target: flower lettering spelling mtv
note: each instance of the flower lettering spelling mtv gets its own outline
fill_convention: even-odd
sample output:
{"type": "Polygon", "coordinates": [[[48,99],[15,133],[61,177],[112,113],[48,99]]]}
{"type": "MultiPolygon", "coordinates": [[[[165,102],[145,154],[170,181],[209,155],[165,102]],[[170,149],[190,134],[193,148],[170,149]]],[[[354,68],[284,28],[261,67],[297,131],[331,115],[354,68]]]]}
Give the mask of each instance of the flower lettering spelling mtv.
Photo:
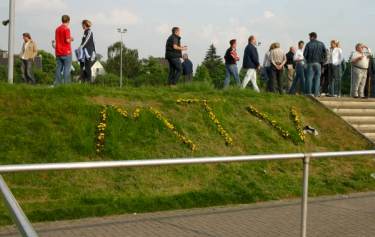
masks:
{"type": "Polygon", "coordinates": [[[100,113],[100,120],[98,125],[97,126],[97,139],[96,148],[96,152],[99,153],[103,152],[104,148],[105,140],[105,133],[107,126],[107,116],[108,118],[107,111],[107,106],[105,106],[100,113]]]}
{"type": "Polygon", "coordinates": [[[197,148],[197,146],[189,139],[178,131],[177,130],[175,126],[167,119],[157,110],[151,107],[150,108],[150,112],[159,120],[163,123],[166,128],[173,132],[178,139],[182,141],[182,143],[188,145],[192,151],[195,151],[197,148]]]}
{"type": "Polygon", "coordinates": [[[303,130],[303,126],[302,121],[296,108],[294,107],[292,107],[291,110],[291,114],[295,125],[297,130],[300,141],[304,143],[306,139],[306,137],[303,130]]]}
{"type": "Polygon", "coordinates": [[[233,140],[229,134],[223,127],[221,123],[218,119],[213,110],[208,104],[208,101],[206,100],[194,99],[178,99],[177,102],[179,104],[183,104],[187,105],[192,104],[201,104],[206,112],[207,112],[209,117],[211,120],[216,126],[219,133],[225,140],[226,145],[233,145],[233,140]]]}

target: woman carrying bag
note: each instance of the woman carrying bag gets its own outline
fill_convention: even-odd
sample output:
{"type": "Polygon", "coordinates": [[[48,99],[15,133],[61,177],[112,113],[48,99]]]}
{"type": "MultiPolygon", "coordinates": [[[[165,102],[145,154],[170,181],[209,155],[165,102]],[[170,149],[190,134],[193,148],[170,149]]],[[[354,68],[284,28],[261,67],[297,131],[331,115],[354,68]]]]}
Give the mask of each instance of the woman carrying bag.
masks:
{"type": "Polygon", "coordinates": [[[95,61],[96,57],[96,53],[94,39],[93,34],[91,30],[92,23],[88,20],[84,20],[82,21],[82,25],[84,32],[84,33],[80,47],[77,51],[77,56],[79,63],[80,61],[81,75],[81,80],[84,82],[88,82],[88,83],[92,82],[92,73],[91,69],[95,61]]]}

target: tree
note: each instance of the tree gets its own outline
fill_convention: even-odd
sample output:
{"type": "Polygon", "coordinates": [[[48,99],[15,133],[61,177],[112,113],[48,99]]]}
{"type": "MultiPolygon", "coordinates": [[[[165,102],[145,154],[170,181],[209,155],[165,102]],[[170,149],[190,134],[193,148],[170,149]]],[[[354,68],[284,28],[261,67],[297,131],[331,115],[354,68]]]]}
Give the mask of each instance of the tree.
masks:
{"type": "Polygon", "coordinates": [[[211,44],[208,49],[204,60],[202,64],[206,67],[209,73],[211,80],[211,82],[216,86],[214,87],[220,88],[223,86],[223,82],[225,75],[225,66],[222,59],[218,54],[217,56],[216,47],[212,44],[211,44]]]}
{"type": "Polygon", "coordinates": [[[205,62],[208,61],[215,61],[219,62],[219,61],[221,62],[222,61],[220,56],[218,54],[217,56],[217,51],[215,46],[213,45],[215,44],[211,44],[208,49],[204,60],[205,62]]]}
{"type": "Polygon", "coordinates": [[[124,44],[120,42],[116,42],[108,48],[108,59],[106,64],[106,68],[105,68],[107,72],[115,74],[119,74],[120,70],[120,59],[121,45],[123,48],[122,47],[123,64],[123,74],[125,78],[133,79],[137,76],[140,71],[141,67],[141,63],[139,59],[139,57],[138,50],[134,49],[130,49],[126,48],[124,44]]]}
{"type": "Polygon", "coordinates": [[[50,53],[43,50],[39,50],[38,53],[42,60],[42,71],[46,73],[52,73],[54,76],[55,69],[56,71],[56,61],[55,56],[50,53]]]}
{"type": "Polygon", "coordinates": [[[134,81],[134,85],[136,86],[147,85],[156,86],[161,85],[165,85],[168,75],[168,65],[165,59],[161,58],[150,57],[147,59],[143,59],[141,62],[141,69],[139,74],[134,81]]]}
{"type": "Polygon", "coordinates": [[[207,68],[204,64],[197,66],[196,72],[194,77],[194,81],[202,81],[211,82],[212,80],[210,76],[209,72],[207,68]]]}

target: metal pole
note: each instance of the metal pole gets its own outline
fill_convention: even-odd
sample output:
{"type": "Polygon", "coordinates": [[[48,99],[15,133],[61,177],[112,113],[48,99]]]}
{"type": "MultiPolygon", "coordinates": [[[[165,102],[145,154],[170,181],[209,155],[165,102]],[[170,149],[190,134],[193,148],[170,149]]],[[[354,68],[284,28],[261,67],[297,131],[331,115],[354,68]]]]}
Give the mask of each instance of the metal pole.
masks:
{"type": "Polygon", "coordinates": [[[120,54],[120,88],[124,87],[123,86],[123,52],[122,54],[123,50],[123,35],[122,31],[120,32],[121,38],[120,54]]]}
{"type": "Polygon", "coordinates": [[[301,211],[302,209],[301,216],[301,237],[306,237],[307,235],[307,224],[308,204],[308,195],[309,175],[309,170],[310,156],[308,155],[306,155],[303,160],[304,173],[303,174],[303,189],[302,202],[302,206],[301,211]]]}
{"type": "Polygon", "coordinates": [[[2,196],[4,200],[4,202],[6,206],[9,210],[12,218],[15,224],[17,225],[18,229],[23,237],[37,237],[38,235],[33,228],[31,224],[24,213],[13,195],[10,190],[2,176],[0,174],[0,193],[2,196]]]}
{"type": "Polygon", "coordinates": [[[9,84],[13,84],[14,76],[14,43],[15,35],[14,37],[15,31],[15,1],[17,0],[9,0],[9,24],[8,43],[8,82],[9,84]]]}

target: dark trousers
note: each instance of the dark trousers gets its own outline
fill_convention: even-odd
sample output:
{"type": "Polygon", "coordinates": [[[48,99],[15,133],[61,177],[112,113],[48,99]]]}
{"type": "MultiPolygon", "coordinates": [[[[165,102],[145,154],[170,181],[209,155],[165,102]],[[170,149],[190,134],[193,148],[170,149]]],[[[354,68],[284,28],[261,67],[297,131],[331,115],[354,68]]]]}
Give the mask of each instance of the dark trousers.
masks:
{"type": "Polygon", "coordinates": [[[332,65],[332,74],[330,80],[329,89],[330,95],[335,96],[333,95],[341,96],[341,65],[332,65]]]}
{"type": "Polygon", "coordinates": [[[305,90],[305,65],[302,63],[297,63],[296,66],[296,74],[289,92],[291,94],[296,94],[297,91],[302,94],[304,94],[305,90]]]}
{"type": "Polygon", "coordinates": [[[192,82],[193,76],[193,74],[185,74],[184,76],[183,74],[184,83],[188,83],[192,82]]]}
{"type": "Polygon", "coordinates": [[[331,80],[332,82],[333,72],[333,65],[331,64],[327,64],[323,66],[322,71],[322,75],[320,80],[320,84],[321,88],[320,89],[321,93],[325,93],[326,94],[330,92],[329,87],[331,80]]]}
{"type": "Polygon", "coordinates": [[[92,82],[92,71],[91,69],[93,65],[93,63],[90,59],[86,59],[84,62],[80,62],[80,66],[81,74],[80,76],[82,81],[85,82],[92,82]]]}
{"type": "Polygon", "coordinates": [[[268,88],[269,92],[273,92],[274,93],[279,92],[281,95],[283,92],[283,82],[282,84],[283,69],[279,70],[273,65],[271,67],[271,78],[269,81],[268,88]]]}
{"type": "Polygon", "coordinates": [[[35,84],[35,80],[32,73],[32,64],[33,64],[32,60],[26,60],[22,59],[21,69],[22,73],[22,77],[25,83],[35,84]]]}
{"type": "Polygon", "coordinates": [[[182,64],[180,58],[171,58],[173,59],[168,59],[169,65],[169,74],[168,81],[169,85],[176,85],[178,81],[182,71],[182,64]]]}

